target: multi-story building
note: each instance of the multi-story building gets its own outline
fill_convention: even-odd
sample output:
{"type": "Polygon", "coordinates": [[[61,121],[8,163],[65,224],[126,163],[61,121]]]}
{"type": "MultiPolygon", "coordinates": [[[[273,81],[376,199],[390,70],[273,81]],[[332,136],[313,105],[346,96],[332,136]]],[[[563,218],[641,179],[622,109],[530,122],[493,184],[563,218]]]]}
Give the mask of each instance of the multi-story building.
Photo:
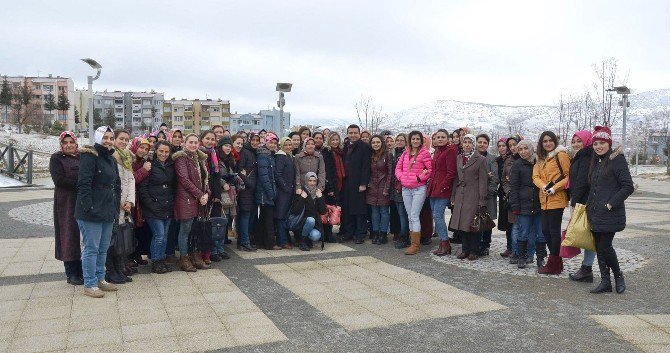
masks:
{"type": "Polygon", "coordinates": [[[262,110],[256,114],[232,114],[230,118],[230,129],[233,133],[241,130],[248,131],[257,132],[261,130],[272,131],[278,133],[282,136],[286,136],[288,133],[288,128],[290,125],[290,112],[283,112],[284,118],[284,124],[285,128],[283,132],[280,132],[281,128],[280,123],[280,111],[275,108],[271,110],[262,110]]]}
{"type": "Polygon", "coordinates": [[[115,127],[129,129],[134,137],[146,132],[156,130],[162,122],[162,116],[164,96],[163,93],[148,92],[127,92],[116,91],[112,92],[96,92],[94,95],[93,106],[102,119],[113,116],[115,120],[115,127]]]}
{"type": "Polygon", "coordinates": [[[221,125],[228,130],[230,123],[230,102],[226,100],[214,100],[210,99],[202,100],[198,99],[190,100],[180,100],[172,99],[164,102],[162,111],[163,113],[163,122],[174,128],[180,129],[185,133],[199,133],[210,128],[215,125],[221,125]]]}
{"type": "MultiPolygon", "coordinates": [[[[34,123],[60,121],[66,129],[74,129],[75,125],[74,112],[74,84],[71,78],[57,76],[53,77],[51,74],[46,77],[12,76],[1,77],[0,82],[6,78],[13,90],[17,89],[20,85],[25,84],[32,89],[35,102],[41,106],[41,117],[36,117],[38,121],[34,123]],[[56,109],[49,111],[45,103],[50,95],[57,104],[60,93],[64,92],[68,99],[70,106],[68,110],[64,111],[56,109]]],[[[5,115],[5,109],[1,109],[0,116],[0,121],[7,122],[11,122],[13,118],[10,107],[5,115]]]]}

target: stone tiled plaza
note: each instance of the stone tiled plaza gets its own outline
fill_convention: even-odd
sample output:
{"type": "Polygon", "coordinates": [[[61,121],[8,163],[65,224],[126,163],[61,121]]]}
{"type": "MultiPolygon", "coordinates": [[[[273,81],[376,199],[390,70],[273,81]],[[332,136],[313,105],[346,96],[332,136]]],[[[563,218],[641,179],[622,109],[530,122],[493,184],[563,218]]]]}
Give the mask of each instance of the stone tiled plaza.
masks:
{"type": "MultiPolygon", "coordinates": [[[[51,224],[52,190],[38,188],[1,190],[0,198],[0,352],[380,352],[496,351],[503,352],[670,352],[670,288],[668,256],[670,245],[670,183],[637,178],[638,190],[627,200],[628,228],[616,236],[615,243],[629,289],[623,294],[594,295],[587,292],[593,285],[568,281],[566,272],[558,277],[538,276],[534,265],[520,271],[496,254],[504,247],[504,234],[494,233],[491,256],[474,262],[460,261],[453,256],[438,258],[429,254],[433,247],[424,246],[417,256],[405,256],[391,245],[327,244],[323,251],[316,247],[308,253],[297,250],[239,252],[229,247],[231,258],[196,273],[174,272],[162,275],[150,274],[148,267],[142,267],[132,282],[98,300],[83,296],[81,288],[65,284],[62,263],[54,259],[53,230],[51,224]]],[[[581,255],[566,262],[568,272],[579,267],[581,255]]]]}

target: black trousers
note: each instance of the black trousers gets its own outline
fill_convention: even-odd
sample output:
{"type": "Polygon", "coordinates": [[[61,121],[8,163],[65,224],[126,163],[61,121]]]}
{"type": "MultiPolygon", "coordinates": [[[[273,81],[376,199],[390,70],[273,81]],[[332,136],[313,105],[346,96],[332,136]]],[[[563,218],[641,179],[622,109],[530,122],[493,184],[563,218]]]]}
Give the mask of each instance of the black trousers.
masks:
{"type": "Polygon", "coordinates": [[[259,226],[256,232],[256,245],[260,248],[271,249],[275,244],[274,217],[274,206],[264,205],[260,205],[260,213],[258,226],[259,226]]]}
{"type": "Polygon", "coordinates": [[[461,232],[462,246],[462,251],[465,253],[474,254],[478,255],[480,250],[480,246],[481,232],[461,232]]]}
{"type": "Polygon", "coordinates": [[[616,277],[621,273],[620,268],[616,252],[613,247],[612,243],[615,233],[613,232],[593,232],[596,242],[596,246],[598,263],[601,274],[601,276],[606,277],[610,275],[610,268],[616,277]]]}
{"type": "Polygon", "coordinates": [[[64,265],[66,277],[70,278],[71,277],[82,277],[83,279],[83,273],[82,264],[81,260],[76,260],[74,261],[64,261],[64,265]]]}
{"type": "Polygon", "coordinates": [[[346,232],[348,236],[358,239],[364,239],[367,232],[367,215],[348,215],[347,217],[346,232]]]}
{"type": "Polygon", "coordinates": [[[561,226],[564,209],[560,209],[542,210],[542,230],[548,245],[550,255],[558,256],[560,251],[561,237],[561,226]]]}

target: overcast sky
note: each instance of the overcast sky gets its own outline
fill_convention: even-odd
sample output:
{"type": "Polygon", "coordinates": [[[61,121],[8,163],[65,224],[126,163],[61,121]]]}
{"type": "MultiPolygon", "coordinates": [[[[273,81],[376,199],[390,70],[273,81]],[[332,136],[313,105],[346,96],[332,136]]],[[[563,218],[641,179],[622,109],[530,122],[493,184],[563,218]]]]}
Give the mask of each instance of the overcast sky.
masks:
{"type": "Polygon", "coordinates": [[[95,90],[155,90],[165,92],[167,98],[230,98],[233,112],[254,112],[276,104],[275,85],[278,81],[294,82],[294,91],[286,95],[286,107],[296,121],[333,118],[352,120],[355,114],[352,104],[362,96],[370,96],[389,113],[440,99],[448,99],[510,105],[555,104],[560,93],[580,92],[593,78],[591,64],[616,56],[621,67],[630,72],[627,84],[639,92],[670,87],[670,6],[668,1],[424,1],[319,1],[240,1],[19,1],[4,2],[0,7],[0,75],[57,75],[73,77],[76,87],[83,87],[90,69],[77,59],[91,56],[103,65],[102,77],[95,83],[95,90]]]}

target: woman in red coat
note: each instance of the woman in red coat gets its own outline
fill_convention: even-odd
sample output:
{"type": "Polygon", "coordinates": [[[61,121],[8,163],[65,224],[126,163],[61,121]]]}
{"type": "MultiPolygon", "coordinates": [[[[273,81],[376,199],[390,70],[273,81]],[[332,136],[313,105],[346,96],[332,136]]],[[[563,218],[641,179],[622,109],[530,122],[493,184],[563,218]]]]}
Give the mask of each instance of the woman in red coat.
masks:
{"type": "Polygon", "coordinates": [[[370,141],[372,150],[371,163],[371,173],[366,196],[366,203],[371,206],[371,225],[373,238],[371,243],[380,245],[388,243],[387,234],[390,218],[389,212],[391,179],[393,174],[393,158],[387,149],[383,138],[379,135],[374,135],[370,141]]]}
{"type": "Polygon", "coordinates": [[[435,134],[433,140],[435,146],[435,150],[432,162],[433,170],[433,176],[428,186],[428,195],[430,202],[432,213],[432,217],[435,223],[435,227],[440,240],[439,248],[432,253],[438,256],[442,256],[451,254],[451,247],[448,236],[448,228],[445,219],[445,210],[449,204],[451,195],[453,190],[453,182],[456,176],[456,161],[458,153],[458,145],[454,144],[448,144],[449,134],[446,130],[440,129],[435,134]]]}
{"type": "Polygon", "coordinates": [[[177,184],[175,196],[175,219],[180,221],[178,240],[180,255],[179,265],[182,270],[188,272],[194,272],[198,269],[208,268],[202,260],[200,253],[189,253],[189,235],[194,220],[197,216],[200,206],[206,206],[209,198],[208,171],[206,163],[207,155],[199,149],[199,140],[197,135],[191,133],[185,137],[182,151],[174,153],[172,157],[175,161],[175,172],[177,176],[177,184]]]}

